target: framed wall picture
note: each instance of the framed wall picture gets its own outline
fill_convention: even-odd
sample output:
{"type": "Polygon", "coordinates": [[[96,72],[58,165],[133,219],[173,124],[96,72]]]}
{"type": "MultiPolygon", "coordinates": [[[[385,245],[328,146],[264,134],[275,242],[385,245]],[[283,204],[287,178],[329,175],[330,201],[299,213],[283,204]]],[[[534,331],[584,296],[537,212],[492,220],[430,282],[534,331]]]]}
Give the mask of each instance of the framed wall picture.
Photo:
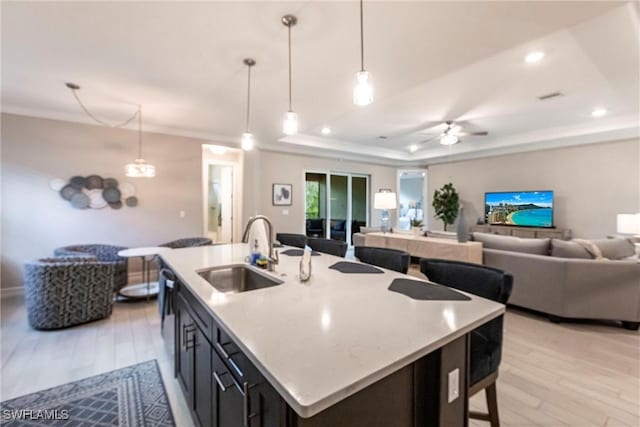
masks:
{"type": "Polygon", "coordinates": [[[292,205],[292,184],[275,184],[274,182],[272,189],[272,204],[275,206],[288,206],[292,205]]]}

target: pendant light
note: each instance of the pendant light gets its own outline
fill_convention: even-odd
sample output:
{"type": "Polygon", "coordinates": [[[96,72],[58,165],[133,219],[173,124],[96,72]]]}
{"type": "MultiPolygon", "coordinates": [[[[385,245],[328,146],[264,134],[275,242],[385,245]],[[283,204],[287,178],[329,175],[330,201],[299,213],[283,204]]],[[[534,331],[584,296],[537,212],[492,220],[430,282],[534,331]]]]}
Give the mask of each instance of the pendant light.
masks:
{"type": "Polygon", "coordinates": [[[125,172],[127,177],[136,178],[151,178],[155,176],[155,166],[148,163],[142,158],[142,130],[141,126],[142,120],[142,115],[141,106],[139,106],[137,114],[138,118],[138,156],[134,162],[130,163],[125,166],[125,172]]]}
{"type": "Polygon", "coordinates": [[[250,132],[250,112],[251,78],[251,69],[256,63],[252,58],[247,58],[242,61],[247,66],[248,72],[247,97],[246,114],[246,122],[245,131],[242,135],[241,142],[241,148],[246,151],[252,150],[254,146],[254,140],[253,136],[250,132]]]}
{"type": "Polygon", "coordinates": [[[288,29],[288,80],[289,84],[288,88],[289,92],[289,108],[284,117],[283,124],[283,133],[287,135],[293,135],[298,133],[298,118],[296,113],[292,109],[292,77],[291,44],[291,27],[296,25],[297,21],[296,17],[292,15],[286,15],[281,18],[281,21],[288,29]]]}
{"type": "Polygon", "coordinates": [[[363,0],[360,0],[360,31],[361,53],[360,57],[361,61],[361,70],[355,74],[355,78],[353,96],[353,101],[355,105],[364,106],[371,104],[373,101],[373,92],[372,79],[370,73],[364,69],[364,43],[363,20],[363,0]]]}

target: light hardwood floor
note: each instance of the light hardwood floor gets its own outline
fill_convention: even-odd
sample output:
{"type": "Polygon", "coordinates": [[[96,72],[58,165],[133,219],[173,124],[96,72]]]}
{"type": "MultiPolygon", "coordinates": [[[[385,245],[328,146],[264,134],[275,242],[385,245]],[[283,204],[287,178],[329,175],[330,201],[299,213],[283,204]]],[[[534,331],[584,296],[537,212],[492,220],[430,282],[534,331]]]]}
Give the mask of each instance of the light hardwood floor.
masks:
{"type": "MultiPolygon", "coordinates": [[[[553,324],[540,317],[510,309],[506,315],[504,353],[498,381],[498,399],[502,426],[608,426],[640,426],[640,334],[615,327],[590,324],[553,324]]],[[[160,333],[159,318],[155,301],[135,303],[116,303],[112,316],[108,319],[65,330],[46,332],[32,330],[27,324],[23,301],[19,298],[3,299],[1,306],[0,327],[1,337],[0,396],[3,400],[151,359],[157,358],[178,427],[187,427],[193,424],[173,373],[173,366],[160,333]]],[[[472,397],[471,408],[484,410],[484,393],[472,397]]],[[[471,426],[489,426],[486,422],[472,421],[471,426]]]]}

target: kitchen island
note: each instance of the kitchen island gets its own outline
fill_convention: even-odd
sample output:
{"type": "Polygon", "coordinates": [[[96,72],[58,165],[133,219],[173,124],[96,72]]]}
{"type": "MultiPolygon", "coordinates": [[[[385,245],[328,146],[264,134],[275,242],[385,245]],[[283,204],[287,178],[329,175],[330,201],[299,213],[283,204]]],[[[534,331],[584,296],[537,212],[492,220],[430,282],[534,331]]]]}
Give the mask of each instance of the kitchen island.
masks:
{"type": "Polygon", "coordinates": [[[210,269],[244,264],[250,249],[245,243],[181,249],[162,254],[163,262],[176,274],[175,323],[175,347],[176,373],[198,424],[202,426],[300,426],[438,426],[467,425],[467,352],[469,331],[504,313],[504,305],[474,296],[465,301],[416,300],[387,289],[394,279],[408,276],[386,270],[379,274],[345,274],[328,267],[343,259],[324,254],[313,257],[313,275],[307,283],[298,280],[299,256],[281,255],[275,272],[259,272],[282,283],[267,288],[235,293],[219,291],[198,273],[210,269]]]}

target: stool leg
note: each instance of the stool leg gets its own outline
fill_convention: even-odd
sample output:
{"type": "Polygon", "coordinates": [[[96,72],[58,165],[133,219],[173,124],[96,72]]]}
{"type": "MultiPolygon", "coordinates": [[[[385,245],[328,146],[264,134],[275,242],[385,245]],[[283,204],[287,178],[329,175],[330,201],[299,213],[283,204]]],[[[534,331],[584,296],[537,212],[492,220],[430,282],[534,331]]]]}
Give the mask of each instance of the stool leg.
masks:
{"type": "Polygon", "coordinates": [[[486,399],[490,423],[491,427],[500,427],[497,401],[497,396],[496,383],[494,382],[485,388],[486,399]]]}

